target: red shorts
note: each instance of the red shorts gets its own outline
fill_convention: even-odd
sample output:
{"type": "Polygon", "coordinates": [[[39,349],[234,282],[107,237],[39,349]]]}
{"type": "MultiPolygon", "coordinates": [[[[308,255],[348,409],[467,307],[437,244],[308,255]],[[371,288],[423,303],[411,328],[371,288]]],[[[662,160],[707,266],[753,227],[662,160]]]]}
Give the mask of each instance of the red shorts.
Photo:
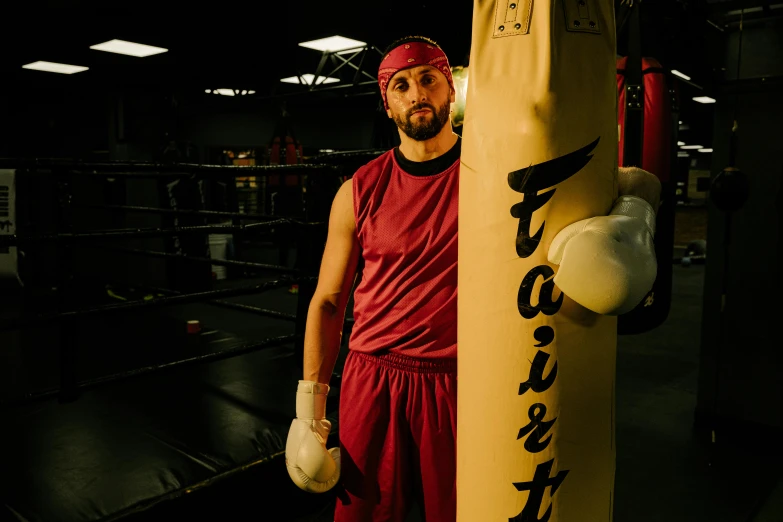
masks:
{"type": "Polygon", "coordinates": [[[335,513],[335,522],[404,522],[415,499],[422,508],[427,522],[456,522],[456,416],[457,392],[456,359],[430,361],[389,354],[375,356],[349,351],[344,367],[340,397],[339,435],[341,446],[341,482],[335,513]]]}

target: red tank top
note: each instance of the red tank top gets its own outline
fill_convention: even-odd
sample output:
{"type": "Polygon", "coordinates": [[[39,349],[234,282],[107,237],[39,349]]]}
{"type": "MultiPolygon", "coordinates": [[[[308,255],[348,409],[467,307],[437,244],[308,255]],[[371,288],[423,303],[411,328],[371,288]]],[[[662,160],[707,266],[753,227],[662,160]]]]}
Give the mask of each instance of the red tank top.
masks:
{"type": "Polygon", "coordinates": [[[392,353],[423,359],[457,358],[457,250],[459,157],[443,171],[435,175],[415,176],[404,171],[397,160],[393,149],[359,169],[353,177],[353,200],[357,232],[362,258],[361,279],[354,292],[354,324],[349,343],[349,349],[369,354],[392,353]]]}

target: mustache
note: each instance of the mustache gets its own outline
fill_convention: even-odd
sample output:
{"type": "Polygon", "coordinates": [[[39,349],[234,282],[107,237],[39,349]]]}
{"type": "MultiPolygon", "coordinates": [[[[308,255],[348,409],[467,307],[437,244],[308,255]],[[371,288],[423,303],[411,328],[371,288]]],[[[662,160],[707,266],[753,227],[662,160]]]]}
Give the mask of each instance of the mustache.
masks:
{"type": "Polygon", "coordinates": [[[437,112],[433,106],[428,104],[417,104],[417,105],[410,109],[407,114],[409,116],[416,112],[424,109],[428,109],[432,111],[433,113],[437,113],[437,112]]]}

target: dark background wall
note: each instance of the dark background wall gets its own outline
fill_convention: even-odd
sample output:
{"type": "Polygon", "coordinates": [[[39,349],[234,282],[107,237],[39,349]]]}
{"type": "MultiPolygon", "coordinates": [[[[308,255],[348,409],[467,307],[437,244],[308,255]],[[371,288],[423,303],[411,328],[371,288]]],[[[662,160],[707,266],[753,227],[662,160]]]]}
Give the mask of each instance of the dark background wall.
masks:
{"type": "Polygon", "coordinates": [[[736,166],[747,175],[750,185],[749,199],[738,211],[727,214],[710,202],[708,206],[708,262],[706,271],[702,331],[702,359],[699,396],[699,415],[751,437],[783,426],[783,353],[780,349],[778,323],[783,307],[780,302],[783,259],[781,255],[780,239],[783,226],[783,158],[780,151],[783,146],[783,98],[783,23],[779,20],[745,24],[738,75],[740,34],[737,26],[728,28],[725,57],[726,77],[720,87],[714,122],[714,152],[712,156],[711,175],[713,181],[725,167],[731,166],[731,128],[737,122],[736,166]]]}
{"type": "MultiPolygon", "coordinates": [[[[181,92],[132,89],[92,93],[70,88],[20,89],[12,93],[5,89],[0,92],[0,115],[3,123],[0,138],[0,151],[4,157],[69,157],[77,159],[152,160],[159,156],[171,139],[192,145],[195,162],[208,160],[208,149],[226,147],[263,147],[269,144],[285,108],[291,128],[309,155],[321,149],[353,150],[374,148],[373,138],[377,125],[379,96],[293,98],[262,101],[249,98],[209,95],[203,92],[181,92]]],[[[380,124],[393,125],[383,113],[380,124]]]]}

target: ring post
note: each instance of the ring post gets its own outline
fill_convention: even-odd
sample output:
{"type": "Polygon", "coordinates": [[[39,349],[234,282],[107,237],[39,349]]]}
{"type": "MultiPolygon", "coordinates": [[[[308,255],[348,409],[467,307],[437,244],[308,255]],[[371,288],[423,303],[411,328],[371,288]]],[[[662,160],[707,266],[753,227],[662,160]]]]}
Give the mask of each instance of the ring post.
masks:
{"type": "MultiPolygon", "coordinates": [[[[77,363],[77,343],[78,321],[70,318],[64,318],[58,321],[60,349],[60,394],[59,399],[61,403],[74,401],[78,396],[76,369],[77,363]]],[[[70,308],[71,288],[73,279],[72,262],[72,246],[64,242],[58,242],[56,246],[56,260],[57,288],[56,295],[58,311],[63,312],[70,308]]],[[[58,217],[56,228],[58,233],[69,233],[73,231],[71,204],[72,200],[70,177],[64,174],[57,184],[58,217]]]]}

